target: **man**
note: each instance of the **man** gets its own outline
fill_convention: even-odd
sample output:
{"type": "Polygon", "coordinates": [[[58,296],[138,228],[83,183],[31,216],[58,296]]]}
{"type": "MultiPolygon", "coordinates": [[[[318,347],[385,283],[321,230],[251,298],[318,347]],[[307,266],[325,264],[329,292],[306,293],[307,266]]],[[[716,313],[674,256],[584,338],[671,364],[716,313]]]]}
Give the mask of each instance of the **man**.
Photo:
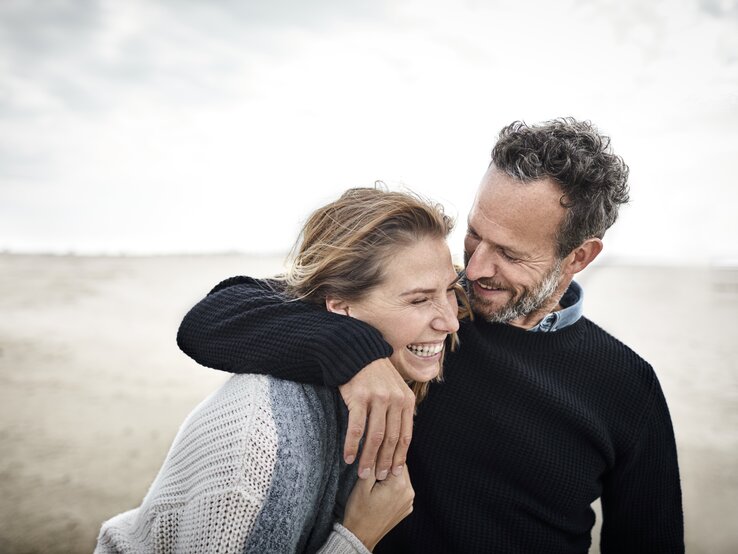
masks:
{"type": "Polygon", "coordinates": [[[627,166],[610,151],[609,142],[588,123],[562,118],[535,127],[516,122],[502,130],[469,217],[465,241],[466,285],[475,319],[461,323],[459,352],[448,354],[444,383],[434,386],[418,410],[412,443],[407,447],[411,427],[407,397],[386,360],[385,345],[375,330],[266,292],[257,282],[244,282],[208,296],[185,317],[178,338],[181,348],[200,363],[233,372],[266,372],[292,379],[338,386],[351,412],[345,455],[352,461],[367,418],[367,433],[359,467],[360,476],[367,476],[375,462],[378,479],[401,470],[406,457],[416,495],[413,513],[386,536],[376,552],[587,553],[594,516],[589,504],[601,497],[603,512],[601,552],[683,552],[683,523],[677,458],[669,412],[651,365],[582,315],[582,290],[572,279],[601,253],[605,231],[615,222],[619,205],[628,201],[627,166]],[[277,365],[270,353],[278,344],[281,357],[287,347],[294,363],[277,365]]]}

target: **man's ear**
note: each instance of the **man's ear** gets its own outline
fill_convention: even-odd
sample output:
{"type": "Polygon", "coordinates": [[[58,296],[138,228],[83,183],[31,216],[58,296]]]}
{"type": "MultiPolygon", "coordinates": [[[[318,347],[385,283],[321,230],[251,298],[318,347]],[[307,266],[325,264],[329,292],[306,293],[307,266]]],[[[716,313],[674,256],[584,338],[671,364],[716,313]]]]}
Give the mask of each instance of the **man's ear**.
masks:
{"type": "Polygon", "coordinates": [[[579,246],[574,249],[566,258],[565,272],[573,275],[581,271],[589,265],[600,253],[603,249],[603,244],[601,239],[597,238],[591,238],[586,240],[579,246]]]}
{"type": "Polygon", "coordinates": [[[344,315],[349,316],[349,305],[346,301],[336,298],[327,295],[325,302],[327,311],[344,315]]]}

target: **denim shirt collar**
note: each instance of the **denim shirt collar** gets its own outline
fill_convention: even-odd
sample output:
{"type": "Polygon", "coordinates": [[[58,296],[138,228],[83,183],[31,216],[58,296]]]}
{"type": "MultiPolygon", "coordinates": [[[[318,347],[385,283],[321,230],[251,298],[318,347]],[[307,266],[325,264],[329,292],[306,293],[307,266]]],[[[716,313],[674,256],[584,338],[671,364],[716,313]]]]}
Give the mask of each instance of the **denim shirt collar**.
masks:
{"type": "Polygon", "coordinates": [[[564,328],[576,322],[582,316],[583,310],[583,288],[573,280],[567,290],[562,297],[559,303],[563,308],[558,311],[552,312],[545,316],[536,326],[532,327],[529,331],[534,332],[553,332],[564,328]]]}

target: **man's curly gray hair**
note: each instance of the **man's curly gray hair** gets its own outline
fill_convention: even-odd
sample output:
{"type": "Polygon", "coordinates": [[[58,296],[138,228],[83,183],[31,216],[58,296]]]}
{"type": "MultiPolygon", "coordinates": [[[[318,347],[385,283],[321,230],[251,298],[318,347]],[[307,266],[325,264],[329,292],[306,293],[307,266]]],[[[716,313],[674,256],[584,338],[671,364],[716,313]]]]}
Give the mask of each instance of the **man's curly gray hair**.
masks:
{"type": "Polygon", "coordinates": [[[521,121],[514,122],[501,130],[498,141],[492,150],[492,165],[509,176],[524,182],[529,182],[548,177],[554,179],[562,188],[561,205],[568,209],[557,235],[558,255],[563,258],[588,238],[604,236],[606,230],[616,221],[619,205],[629,202],[627,178],[630,170],[622,158],[612,153],[609,138],[600,134],[594,125],[587,121],[578,121],[573,118],[561,118],[534,125],[528,125],[521,121]]]}

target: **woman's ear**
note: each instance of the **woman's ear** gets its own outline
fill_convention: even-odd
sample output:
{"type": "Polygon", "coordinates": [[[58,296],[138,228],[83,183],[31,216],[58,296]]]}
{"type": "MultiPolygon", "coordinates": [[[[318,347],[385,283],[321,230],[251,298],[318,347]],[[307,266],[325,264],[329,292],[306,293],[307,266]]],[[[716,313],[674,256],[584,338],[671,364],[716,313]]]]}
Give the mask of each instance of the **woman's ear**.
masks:
{"type": "Polygon", "coordinates": [[[329,296],[327,296],[325,300],[326,307],[327,311],[344,315],[349,316],[349,304],[343,300],[329,296]]]}

